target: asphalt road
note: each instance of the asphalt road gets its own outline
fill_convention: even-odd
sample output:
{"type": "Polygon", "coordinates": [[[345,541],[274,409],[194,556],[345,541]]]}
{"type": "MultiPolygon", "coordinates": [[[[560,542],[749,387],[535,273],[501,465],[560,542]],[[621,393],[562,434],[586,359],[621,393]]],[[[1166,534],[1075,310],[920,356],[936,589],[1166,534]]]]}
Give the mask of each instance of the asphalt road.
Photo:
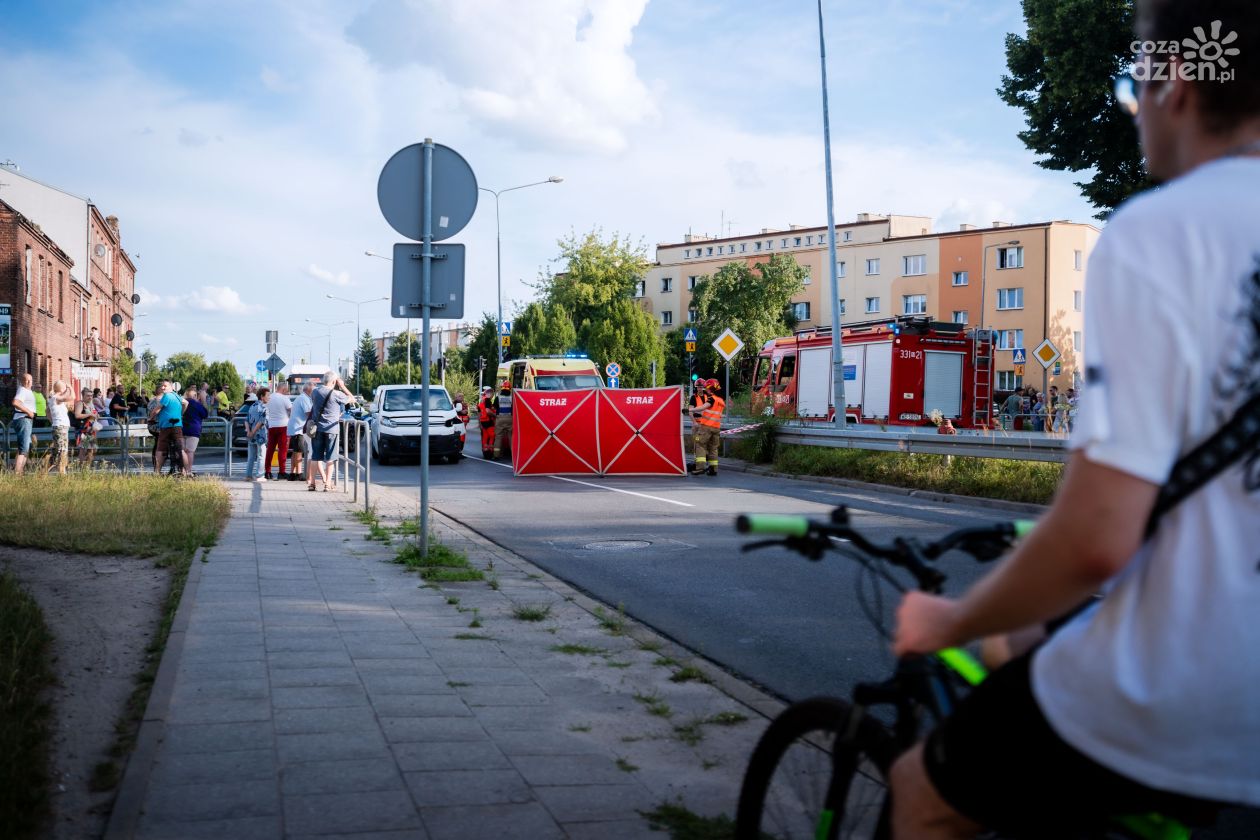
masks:
{"type": "MultiPolygon", "coordinates": [[[[893,662],[887,646],[858,602],[859,566],[836,554],[816,564],[781,548],[741,554],[744,539],[733,530],[733,519],[740,512],[802,513],[824,518],[837,503],[852,507],[856,526],[878,541],[906,534],[932,539],[954,528],[997,521],[1008,516],[981,508],[924,502],[901,495],[849,491],[834,486],[726,472],[716,477],[514,477],[507,466],[469,456],[458,464],[431,466],[431,505],[608,604],[623,605],[625,612],[783,698],[794,699],[821,693],[847,693],[856,681],[886,677],[893,662]]],[[[373,467],[373,481],[393,486],[419,486],[417,465],[373,467]]],[[[962,587],[980,572],[975,563],[962,556],[941,563],[954,589],[962,587]]],[[[888,627],[897,595],[885,587],[882,614],[888,627]]],[[[868,585],[868,602],[878,607],[868,585]]]]}

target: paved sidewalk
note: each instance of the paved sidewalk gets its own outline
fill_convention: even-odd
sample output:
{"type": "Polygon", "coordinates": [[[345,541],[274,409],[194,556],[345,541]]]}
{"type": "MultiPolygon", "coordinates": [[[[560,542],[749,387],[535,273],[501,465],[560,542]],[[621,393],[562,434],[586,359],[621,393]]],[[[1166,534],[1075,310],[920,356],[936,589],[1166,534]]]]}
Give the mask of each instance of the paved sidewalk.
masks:
{"type": "MultiPolygon", "coordinates": [[[[390,561],[406,537],[394,535],[392,546],[373,540],[343,493],[307,493],[303,483],[234,484],[231,521],[218,544],[194,567],[107,836],[111,838],[411,838],[550,837],[601,838],[655,836],[641,813],[675,801],[702,815],[733,814],[743,765],[766,721],[731,695],[771,712],[776,704],[712,668],[706,670],[725,691],[703,681],[672,681],[689,654],[630,622],[618,633],[615,609],[598,621],[589,600],[525,562],[438,516],[432,520],[440,538],[487,572],[487,581],[424,586],[417,575],[390,561]],[[513,615],[520,606],[551,608],[544,621],[526,622],[513,615]]],[[[372,488],[384,526],[415,514],[415,502],[402,492],[372,488]]]]}

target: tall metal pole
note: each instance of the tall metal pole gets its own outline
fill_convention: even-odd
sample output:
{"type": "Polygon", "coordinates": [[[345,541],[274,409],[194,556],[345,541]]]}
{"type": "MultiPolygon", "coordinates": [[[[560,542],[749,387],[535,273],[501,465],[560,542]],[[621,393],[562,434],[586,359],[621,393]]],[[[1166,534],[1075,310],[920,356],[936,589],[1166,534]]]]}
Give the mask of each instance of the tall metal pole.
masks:
{"type": "Polygon", "coordinates": [[[420,459],[421,482],[419,522],[420,557],[426,557],[428,545],[428,475],[430,444],[429,424],[430,420],[429,392],[430,388],[430,350],[427,338],[430,327],[431,264],[433,256],[432,241],[432,188],[434,143],[430,137],[424,140],[423,162],[424,178],[422,216],[422,233],[423,237],[421,302],[422,308],[422,330],[426,338],[422,346],[421,387],[422,394],[421,445],[420,459]]]}
{"type": "Polygon", "coordinates": [[[832,357],[833,366],[832,377],[834,400],[834,422],[844,429],[846,422],[845,416],[847,404],[844,393],[842,331],[833,200],[833,183],[830,138],[826,58],[822,0],[817,0],[820,46],[820,57],[826,184],[827,217],[829,252],[832,323],[832,357]]]}
{"type": "Polygon", "coordinates": [[[407,370],[406,381],[409,386],[412,380],[411,339],[410,319],[406,319],[407,341],[407,370]]]}
{"type": "Polygon", "coordinates": [[[496,336],[498,365],[502,366],[503,361],[502,330],[503,319],[501,281],[501,235],[499,201],[499,192],[492,192],[495,198],[496,226],[496,268],[497,290],[497,315],[496,336]]]}

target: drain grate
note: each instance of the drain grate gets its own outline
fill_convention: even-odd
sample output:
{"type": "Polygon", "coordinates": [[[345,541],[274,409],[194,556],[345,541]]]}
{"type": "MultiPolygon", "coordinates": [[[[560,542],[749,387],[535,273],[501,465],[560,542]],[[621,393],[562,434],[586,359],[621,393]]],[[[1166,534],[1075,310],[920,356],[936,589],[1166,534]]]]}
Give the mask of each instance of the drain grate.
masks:
{"type": "Polygon", "coordinates": [[[582,549],[593,551],[614,552],[635,550],[649,547],[651,542],[643,540],[606,540],[593,542],[584,545],[582,549]]]}

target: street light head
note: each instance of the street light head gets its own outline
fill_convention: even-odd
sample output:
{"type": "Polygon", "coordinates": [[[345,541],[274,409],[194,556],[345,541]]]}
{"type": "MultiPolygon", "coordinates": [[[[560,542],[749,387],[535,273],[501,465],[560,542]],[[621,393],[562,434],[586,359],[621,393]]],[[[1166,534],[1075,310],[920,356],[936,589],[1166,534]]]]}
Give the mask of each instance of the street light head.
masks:
{"type": "Polygon", "coordinates": [[[326,293],[325,297],[328,299],[335,299],[335,296],[331,294],[326,293]]]}
{"type": "Polygon", "coordinates": [[[553,176],[548,177],[548,182],[553,183],[559,183],[563,182],[564,178],[560,176],[553,176]]]}

